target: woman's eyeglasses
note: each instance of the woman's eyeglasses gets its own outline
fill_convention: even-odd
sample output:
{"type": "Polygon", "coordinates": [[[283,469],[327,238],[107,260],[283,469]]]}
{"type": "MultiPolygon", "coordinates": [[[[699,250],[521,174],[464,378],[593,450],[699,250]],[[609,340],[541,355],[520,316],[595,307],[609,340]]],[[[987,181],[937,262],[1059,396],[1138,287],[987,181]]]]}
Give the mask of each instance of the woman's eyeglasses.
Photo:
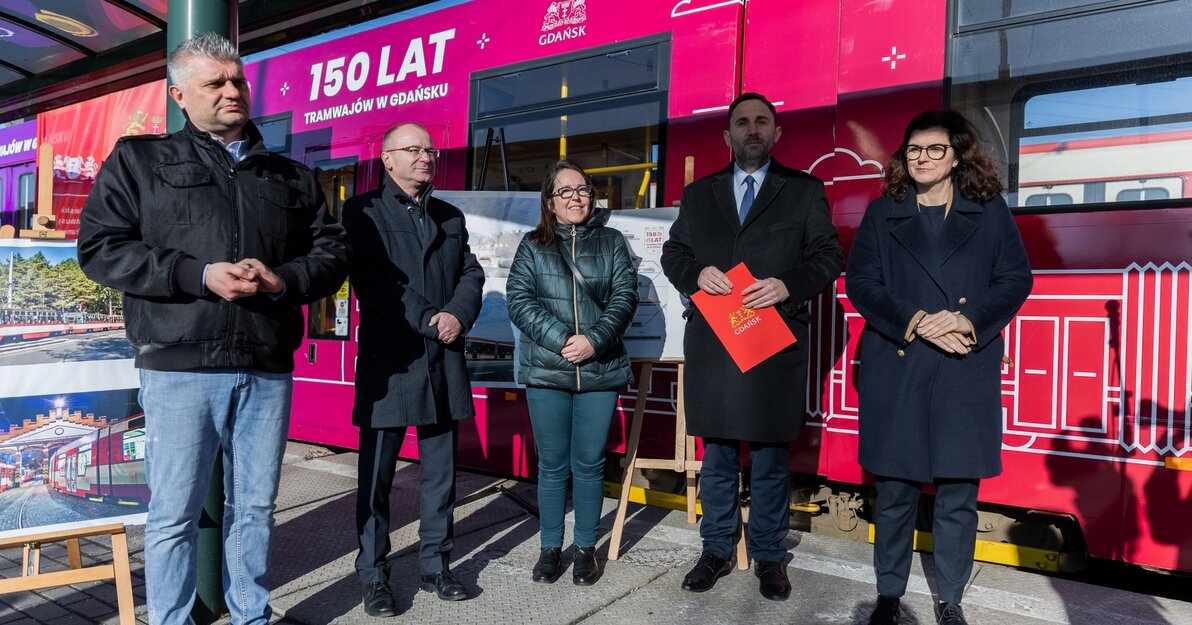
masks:
{"type": "Polygon", "coordinates": [[[934,160],[940,160],[946,155],[947,151],[951,146],[943,144],[934,144],[927,146],[921,146],[910,144],[905,147],[905,155],[908,160],[914,160],[919,158],[921,154],[925,151],[929,159],[934,160]]]}
{"type": "Polygon", "coordinates": [[[586,198],[591,197],[594,188],[590,185],[583,185],[575,188],[568,187],[558,188],[553,194],[554,197],[559,197],[563,199],[570,199],[577,194],[581,197],[586,198]]]}

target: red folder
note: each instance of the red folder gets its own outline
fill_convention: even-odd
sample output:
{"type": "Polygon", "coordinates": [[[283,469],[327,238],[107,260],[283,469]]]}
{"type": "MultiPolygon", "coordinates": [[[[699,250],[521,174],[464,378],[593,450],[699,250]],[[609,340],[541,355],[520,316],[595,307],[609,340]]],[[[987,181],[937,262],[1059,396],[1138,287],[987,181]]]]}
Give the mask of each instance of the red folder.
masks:
{"type": "Polygon", "coordinates": [[[775,354],[797,341],[775,308],[771,306],[760,309],[744,307],[742,291],[757,281],[743,262],[729,270],[726,275],[733,285],[732,293],[727,295],[711,295],[701,290],[692,295],[692,300],[743,373],[775,354]]]}

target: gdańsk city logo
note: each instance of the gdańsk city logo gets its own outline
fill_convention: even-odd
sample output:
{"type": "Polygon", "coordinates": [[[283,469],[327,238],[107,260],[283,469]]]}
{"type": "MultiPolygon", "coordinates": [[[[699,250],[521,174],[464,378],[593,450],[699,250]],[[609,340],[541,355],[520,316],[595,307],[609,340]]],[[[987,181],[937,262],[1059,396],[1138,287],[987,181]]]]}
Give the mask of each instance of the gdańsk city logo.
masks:
{"type": "Polygon", "coordinates": [[[734,334],[739,335],[746,331],[751,327],[761,321],[754,309],[742,305],[738,310],[734,311],[729,314],[729,321],[731,326],[734,330],[734,334]]]}
{"type": "Polygon", "coordinates": [[[586,0],[555,0],[550,3],[545,14],[541,30],[545,33],[538,38],[539,45],[546,45],[560,41],[568,40],[586,35],[586,25],[581,25],[587,20],[586,0]]]}

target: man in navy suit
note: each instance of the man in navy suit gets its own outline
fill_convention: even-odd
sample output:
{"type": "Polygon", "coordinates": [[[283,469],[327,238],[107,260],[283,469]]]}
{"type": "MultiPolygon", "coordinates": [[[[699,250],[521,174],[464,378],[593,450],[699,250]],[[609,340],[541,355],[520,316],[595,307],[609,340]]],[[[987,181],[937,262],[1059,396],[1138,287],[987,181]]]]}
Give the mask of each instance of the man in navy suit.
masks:
{"type": "Polygon", "coordinates": [[[740,514],[738,507],[739,452],[742,440],[749,443],[751,465],[748,546],[763,597],[784,601],[791,591],[785,568],[786,549],[780,544],[789,531],[789,444],[801,433],[807,389],[809,300],[829,287],[841,272],[843,254],[830,216],[822,182],[807,174],[783,166],[770,157],[772,149],[781,136],[774,106],[761,94],[743,93],[731,103],[724,138],[735,160],[719,172],[696,181],[685,189],[679,215],[664,246],[662,265],[669,280],[685,295],[701,290],[711,295],[744,294],[743,306],[755,309],[774,307],[798,341],[743,374],[698,310],[691,309],[683,343],[686,363],[685,400],[688,432],[703,438],[704,448],[701,483],[703,553],[683,582],[684,590],[706,592],[729,571],[740,514]],[[750,285],[733,285],[724,272],[743,262],[757,281],[750,285]]]}

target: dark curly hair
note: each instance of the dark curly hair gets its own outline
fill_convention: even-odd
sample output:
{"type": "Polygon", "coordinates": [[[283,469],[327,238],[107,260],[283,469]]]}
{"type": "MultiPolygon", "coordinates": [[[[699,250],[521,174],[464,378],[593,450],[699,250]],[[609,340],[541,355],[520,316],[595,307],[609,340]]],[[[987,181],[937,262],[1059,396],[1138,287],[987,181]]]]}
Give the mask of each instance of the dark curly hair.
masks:
{"type": "MultiPolygon", "coordinates": [[[[593,186],[593,179],[581,166],[570,160],[565,159],[558,161],[548,168],[544,178],[541,193],[541,213],[539,225],[529,235],[529,241],[545,247],[555,246],[558,221],[551,207],[551,203],[555,192],[555,184],[558,174],[563,170],[570,170],[578,172],[583,178],[586,185],[593,186]]],[[[595,188],[590,198],[589,211],[589,217],[595,209],[596,199],[595,188]]]]}
{"type": "Polygon", "coordinates": [[[938,129],[945,131],[958,161],[951,175],[954,183],[962,196],[976,202],[985,203],[1005,189],[996,162],[981,148],[981,138],[971,123],[960,113],[950,109],[925,111],[912,119],[905,130],[902,142],[892,155],[887,167],[881,193],[900,203],[906,199],[909,186],[913,181],[909,174],[905,151],[911,137],[915,132],[938,129]]]}

